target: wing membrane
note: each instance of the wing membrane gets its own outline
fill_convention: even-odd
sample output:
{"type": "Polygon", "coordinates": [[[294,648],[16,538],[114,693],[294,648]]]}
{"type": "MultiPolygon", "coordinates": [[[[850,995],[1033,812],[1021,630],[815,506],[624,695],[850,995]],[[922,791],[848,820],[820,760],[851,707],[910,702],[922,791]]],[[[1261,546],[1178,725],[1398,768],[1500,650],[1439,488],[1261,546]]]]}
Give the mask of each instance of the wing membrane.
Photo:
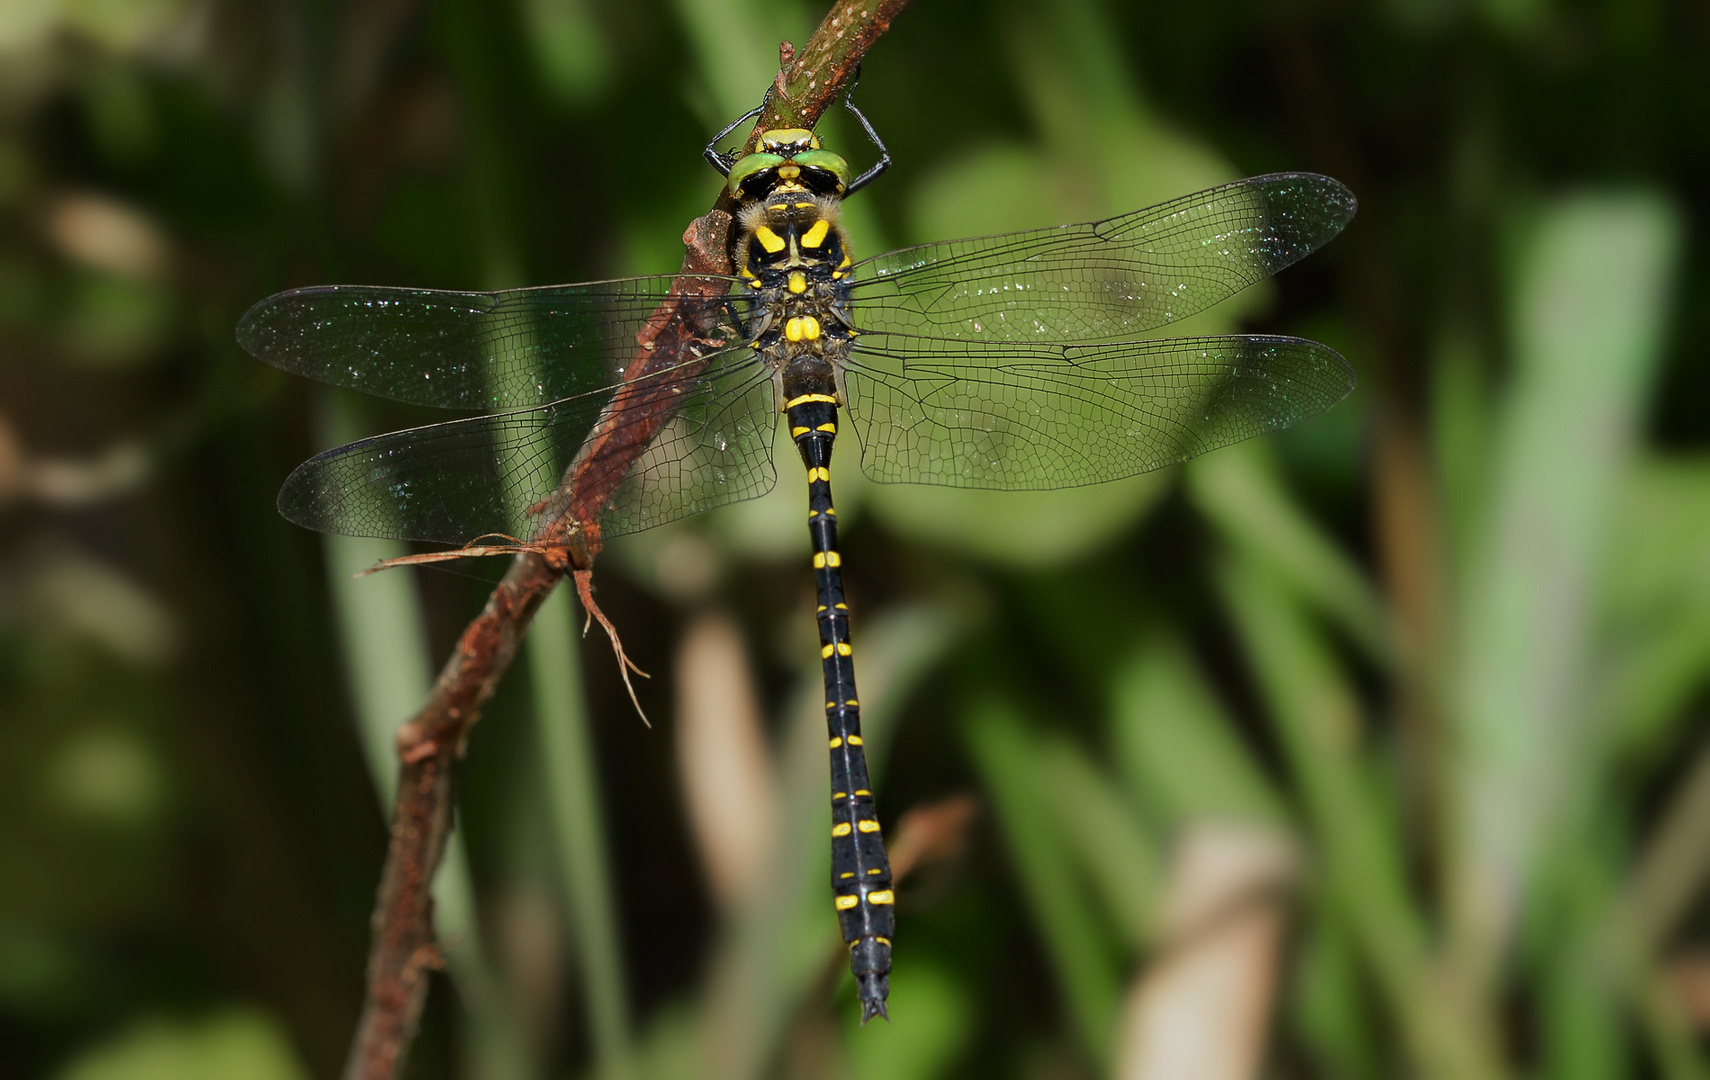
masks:
{"type": "Polygon", "coordinates": [[[917,246],[877,256],[857,264],[851,289],[855,321],[862,330],[1003,341],[1085,341],[1137,334],[1201,311],[1307,255],[1336,235],[1355,213],[1355,198],[1339,181],[1313,174],[1295,173],[1250,178],[1103,221],[917,246]]]}
{"type": "MultiPolygon", "coordinates": [[[[612,382],[637,349],[637,336],[679,277],[657,276],[486,293],[357,286],[327,286],[293,290],[259,301],[241,319],[236,336],[243,349],[271,365],[318,380],[414,404],[490,411],[529,408],[596,390],[612,382]]],[[[735,338],[721,298],[680,301],[709,337],[735,338]]],[[[727,278],[703,277],[694,280],[728,285],[727,278]]]]}
{"type": "Polygon", "coordinates": [[[1341,400],[1356,382],[1343,357],[1322,344],[1292,337],[1248,336],[1147,340],[1104,345],[1059,345],[921,338],[882,334],[861,336],[845,373],[849,412],[861,444],[863,471],[874,480],[976,488],[1045,489],[1099,483],[1157,469],[1312,416],[1341,400]]]}
{"type": "MultiPolygon", "coordinates": [[[[541,513],[616,388],[610,387],[538,407],[416,428],[358,441],[313,457],[289,475],[278,498],[284,517],[309,528],[343,534],[462,544],[489,532],[528,539],[542,523],[541,513]]],[[[777,480],[771,457],[777,405],[770,377],[742,347],[650,377],[681,403],[642,456],[611,481],[612,493],[599,517],[606,536],[638,531],[727,503],[764,494],[777,480]]],[[[655,423],[657,418],[631,412],[627,424],[655,423]]]]}

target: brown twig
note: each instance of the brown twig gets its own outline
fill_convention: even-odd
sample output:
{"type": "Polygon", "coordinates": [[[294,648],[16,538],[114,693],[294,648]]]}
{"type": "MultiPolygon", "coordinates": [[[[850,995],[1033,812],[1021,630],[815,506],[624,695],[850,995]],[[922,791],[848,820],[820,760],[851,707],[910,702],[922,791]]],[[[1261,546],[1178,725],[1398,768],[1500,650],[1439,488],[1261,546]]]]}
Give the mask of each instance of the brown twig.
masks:
{"type": "MultiPolygon", "coordinates": [[[[657,399],[659,382],[642,378],[691,356],[703,330],[691,313],[705,308],[696,302],[722,283],[695,275],[729,275],[727,194],[712,213],[691,223],[683,238],[687,249],[679,280],[638,339],[638,350],[625,372],[625,383],[568,471],[545,519],[550,523],[514,561],[440,673],[429,701],[397,734],[401,768],[388,853],[374,913],[366,1001],[346,1067],[346,1080],[389,1080],[400,1073],[425,1003],[429,972],[441,964],[433,933],[431,887],[452,826],[454,774],[469,732],[508,667],[535,612],[567,570],[573,572],[582,601],[593,612],[591,569],[599,550],[598,517],[619,482],[674,411],[657,399]]],[[[755,128],[812,127],[907,0],[838,0],[806,47],[796,57],[755,128]]],[[[612,639],[621,669],[628,663],[614,633],[612,639]]]]}

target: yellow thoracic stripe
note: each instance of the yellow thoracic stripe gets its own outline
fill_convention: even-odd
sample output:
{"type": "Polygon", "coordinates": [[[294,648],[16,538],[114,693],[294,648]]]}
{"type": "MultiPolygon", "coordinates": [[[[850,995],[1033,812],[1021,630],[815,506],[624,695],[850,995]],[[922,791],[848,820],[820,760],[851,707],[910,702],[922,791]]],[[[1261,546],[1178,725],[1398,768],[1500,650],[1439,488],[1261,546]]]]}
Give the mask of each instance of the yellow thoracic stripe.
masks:
{"type": "Polygon", "coordinates": [[[829,231],[829,222],[822,217],[805,233],[800,237],[801,246],[812,248],[817,248],[823,243],[829,231]]]}
{"type": "Polygon", "coordinates": [[[817,402],[838,405],[838,399],[834,396],[823,394],[806,394],[793,399],[785,403],[786,410],[796,407],[803,404],[817,402]]]}
{"type": "Polygon", "coordinates": [[[767,226],[761,225],[755,229],[754,236],[768,253],[775,254],[784,250],[786,242],[767,226]]]}

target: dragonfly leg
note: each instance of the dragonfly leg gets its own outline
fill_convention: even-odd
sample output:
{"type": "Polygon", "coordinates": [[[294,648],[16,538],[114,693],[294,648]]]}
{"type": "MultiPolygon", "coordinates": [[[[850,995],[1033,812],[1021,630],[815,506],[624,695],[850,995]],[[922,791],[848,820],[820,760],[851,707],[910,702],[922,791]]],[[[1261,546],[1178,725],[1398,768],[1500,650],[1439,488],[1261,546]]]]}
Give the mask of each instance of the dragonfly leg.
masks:
{"type": "Polygon", "coordinates": [[[861,69],[857,66],[848,92],[845,96],[844,105],[858,120],[866,134],[880,152],[880,159],[872,166],[849,182],[844,196],[852,194],[882,175],[892,164],[891,156],[869,120],[853,102],[853,93],[858,85],[861,69]]]}
{"type": "Polygon", "coordinates": [[[761,104],[738,117],[719,132],[703,149],[703,156],[721,175],[727,177],[738,156],[735,152],[720,152],[717,148],[718,144],[746,121],[755,117],[765,110],[770,91],[761,104]]]}

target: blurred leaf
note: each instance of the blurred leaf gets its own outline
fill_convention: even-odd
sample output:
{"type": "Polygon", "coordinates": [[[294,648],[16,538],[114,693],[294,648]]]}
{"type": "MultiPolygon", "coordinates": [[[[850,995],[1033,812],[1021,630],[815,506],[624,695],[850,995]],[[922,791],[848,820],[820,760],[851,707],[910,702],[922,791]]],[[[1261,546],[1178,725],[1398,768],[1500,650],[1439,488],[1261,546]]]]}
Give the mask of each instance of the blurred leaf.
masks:
{"type": "Polygon", "coordinates": [[[1038,768],[1039,748],[1016,710],[1000,699],[985,698],[971,704],[962,715],[961,730],[965,745],[1001,830],[1035,929],[1044,944],[1074,1026],[1086,1051],[1096,1062],[1106,1059],[1118,1001],[1121,959],[1098,931],[1090,901],[1077,886],[1073,861],[1052,824],[1050,806],[1055,794],[1047,790],[1038,768]]]}
{"type": "Polygon", "coordinates": [[[160,345],[171,323],[173,303],[171,294],[158,284],[93,273],[76,273],[60,317],[60,338],[66,351],[84,362],[96,365],[126,365],[145,360],[160,345]]]}
{"type": "Polygon", "coordinates": [[[25,146],[14,138],[0,136],[0,208],[9,208],[26,193],[34,179],[35,166],[25,146]]]}
{"type": "Polygon", "coordinates": [[[1387,662],[1391,648],[1383,605],[1366,578],[1288,493],[1276,471],[1273,448],[1258,439],[1192,461],[1186,468],[1188,496],[1197,508],[1221,528],[1245,553],[1263,562],[1306,603],[1334,620],[1374,661],[1387,662]]]}
{"type": "Polygon", "coordinates": [[[145,1020],[104,1046],[85,1052],[54,1074],[58,1080],[233,1080],[305,1080],[310,1075],[297,1058],[286,1034],[273,1018],[259,1012],[233,1009],[193,1022],[145,1020]]]}
{"type": "Polygon", "coordinates": [[[20,929],[22,922],[14,917],[7,917],[8,927],[0,932],[0,1003],[18,1022],[69,1025],[94,1010],[94,1002],[110,995],[110,972],[101,971],[97,955],[41,928],[20,929]]]}
{"type": "Polygon", "coordinates": [[[41,40],[50,33],[60,6],[57,0],[14,0],[4,5],[0,5],[0,50],[20,53],[39,45],[41,40]]]}
{"type": "MultiPolygon", "coordinates": [[[[1053,224],[1133,210],[1239,178],[1237,169],[1206,140],[1169,122],[1150,102],[1136,75],[1135,58],[1122,52],[1110,12],[1094,0],[1067,0],[1047,8],[1017,5],[1008,12],[1006,44],[1027,107],[1046,142],[1053,186],[1042,190],[1066,193],[1061,216],[1039,221],[1041,209],[1023,209],[1012,224],[991,226],[1000,229],[1053,224]]],[[[1226,333],[1236,319],[1265,305],[1271,296],[1268,287],[1259,286],[1218,307],[1211,317],[1171,324],[1172,334],[1226,333]]]]}
{"type": "Polygon", "coordinates": [[[1486,357],[1481,354],[1477,340],[1467,331],[1450,328],[1436,344],[1431,369],[1431,395],[1432,449],[1438,475],[1450,567],[1459,565],[1481,533],[1484,515],[1489,509],[1492,406],[1486,357]]]}
{"type": "Polygon", "coordinates": [[[1527,945],[1540,993],[1538,1026],[1543,1046],[1541,1076],[1554,1080],[1604,1080],[1633,1075],[1627,1050],[1627,1029],[1619,1010],[1624,972],[1616,953],[1618,933],[1611,919],[1618,868],[1631,857],[1619,839],[1614,821],[1604,817],[1589,830],[1579,830],[1555,843],[1541,872],[1548,887],[1531,914],[1527,945]],[[1538,906],[1550,909],[1539,918],[1538,906]]]}
{"type": "Polygon", "coordinates": [[[777,43],[785,38],[804,45],[814,26],[813,17],[801,4],[782,0],[770,0],[764,3],[742,3],[735,0],[674,0],[675,12],[697,60],[700,74],[712,87],[711,95],[697,95],[702,121],[711,135],[737,116],[759,104],[754,92],[769,83],[777,70],[777,43]]]}
{"type": "Polygon", "coordinates": [[[1623,756],[1654,757],[1692,716],[1686,706],[1710,679],[1710,463],[1643,459],[1634,463],[1622,488],[1607,573],[1602,577],[1602,618],[1607,664],[1592,707],[1615,741],[1614,751],[1623,756]]]}
{"type": "MultiPolygon", "coordinates": [[[[685,1004],[671,1004],[654,1012],[646,1030],[638,1041],[632,1075],[646,1080],[709,1074],[698,1040],[697,1017],[685,1004]]],[[[622,1080],[608,1074],[594,1080],[622,1080]]]]}
{"type": "Polygon", "coordinates": [[[587,0],[520,0],[521,12],[527,27],[526,39],[533,49],[538,67],[548,88],[562,101],[575,105],[585,104],[603,89],[612,74],[612,43],[608,41],[587,0]]]}
{"type": "Polygon", "coordinates": [[[115,50],[128,50],[142,47],[149,38],[162,32],[189,8],[188,0],[60,0],[60,9],[66,25],[115,50]]]}
{"type": "Polygon", "coordinates": [[[1319,1064],[1318,1074],[1353,1077],[1382,1075],[1376,1021],[1347,928],[1335,906],[1319,904],[1299,947],[1286,1009],[1319,1064]]]}
{"type": "Polygon", "coordinates": [[[1615,516],[1616,530],[1607,572],[1600,578],[1606,614],[1615,628],[1701,606],[1710,590],[1710,459],[1672,459],[1649,456],[1633,461],[1614,496],[1620,501],[1615,516]]]}
{"type": "Polygon", "coordinates": [[[1080,876],[1089,883],[1096,898],[1103,903],[1109,924],[1135,952],[1149,941],[1163,873],[1158,839],[1150,834],[1132,805],[1078,748],[1059,736],[1042,738],[1035,754],[1040,785],[1048,795],[1045,806],[1061,832],[1060,844],[1079,860],[1080,876]]]}
{"type": "Polygon", "coordinates": [[[1646,838],[1633,870],[1626,877],[1618,932],[1630,936],[1635,947],[1646,954],[1681,934],[1694,912],[1710,870],[1710,747],[1700,743],[1646,838]]]}
{"type": "Polygon", "coordinates": [[[42,318],[47,291],[46,275],[34,260],[7,252],[0,252],[0,329],[10,330],[30,326],[42,318]]]}
{"type": "MultiPolygon", "coordinates": [[[[1672,1080],[1699,1080],[1710,1075],[1710,1062],[1704,1059],[1689,1004],[1680,995],[1680,982],[1659,969],[1669,963],[1660,946],[1680,934],[1683,920],[1692,914],[1710,867],[1710,771],[1710,748],[1700,744],[1688,769],[1676,787],[1638,857],[1636,869],[1625,874],[1617,904],[1605,916],[1602,935],[1604,967],[1619,964],[1629,999],[1636,1002],[1643,1033],[1660,1074],[1672,1080]]],[[[1626,870],[1625,862],[1603,861],[1605,893],[1614,892],[1617,875],[1626,870]]]]}
{"type": "Polygon", "coordinates": [[[629,987],[620,951],[623,928],[617,917],[614,874],[606,845],[608,825],[583,685],[580,653],[574,627],[579,610],[565,582],[537,610],[527,644],[536,738],[540,749],[540,764],[556,845],[559,879],[573,935],[573,952],[592,1031],[596,1072],[626,1060],[630,1051],[629,987]]]}
{"type": "Polygon", "coordinates": [[[1222,594],[1251,663],[1305,808],[1306,822],[1321,849],[1330,895],[1343,912],[1361,956],[1387,1000],[1392,1020],[1401,1026],[1408,1051],[1420,1070],[1448,1076],[1485,1078],[1502,1075],[1498,1061],[1461,1010],[1465,1002],[1434,992],[1424,922],[1412,899],[1401,857],[1405,845],[1393,829],[1394,816],[1377,795],[1381,774],[1370,769],[1360,749],[1360,706],[1344,673],[1322,637],[1271,568],[1250,556],[1230,560],[1219,577],[1222,594]]]}
{"type": "Polygon", "coordinates": [[[1144,640],[1115,671],[1111,709],[1111,736],[1117,764],[1125,776],[1130,793],[1164,826],[1173,828],[1195,817],[1244,817],[1281,821],[1287,813],[1259,764],[1232,725],[1232,719],[1211,690],[1197,662],[1175,635],[1162,631],[1144,640]]]}
{"type": "Polygon", "coordinates": [[[125,829],[146,829],[158,823],[164,812],[169,787],[166,772],[154,748],[133,732],[117,728],[90,727],[69,735],[53,760],[48,762],[42,778],[42,799],[49,809],[68,818],[125,829]]]}
{"type": "MultiPolygon", "coordinates": [[[[92,135],[102,153],[113,163],[133,166],[144,159],[154,147],[157,132],[148,97],[148,87],[141,71],[114,58],[96,64],[86,77],[83,89],[86,97],[92,135]]],[[[147,5],[134,3],[129,6],[135,11],[147,5]]]]}
{"type": "Polygon", "coordinates": [[[1551,0],[1482,0],[1475,9],[1483,16],[1485,21],[1497,30],[1518,37],[1534,34],[1543,28],[1551,13],[1551,0]]]}
{"type": "Polygon", "coordinates": [[[1539,849],[1589,778],[1597,742],[1587,728],[1596,580],[1610,553],[1617,491],[1629,465],[1637,424],[1655,373],[1667,314],[1680,225],[1674,208],[1654,193],[1570,195],[1545,206],[1516,262],[1512,315],[1517,371],[1495,439],[1491,509],[1483,535],[1469,553],[1460,591],[1459,657],[1451,695],[1455,736],[1460,863],[1453,889],[1470,901],[1455,906],[1460,951],[1476,967],[1497,962],[1522,902],[1539,849]]]}

